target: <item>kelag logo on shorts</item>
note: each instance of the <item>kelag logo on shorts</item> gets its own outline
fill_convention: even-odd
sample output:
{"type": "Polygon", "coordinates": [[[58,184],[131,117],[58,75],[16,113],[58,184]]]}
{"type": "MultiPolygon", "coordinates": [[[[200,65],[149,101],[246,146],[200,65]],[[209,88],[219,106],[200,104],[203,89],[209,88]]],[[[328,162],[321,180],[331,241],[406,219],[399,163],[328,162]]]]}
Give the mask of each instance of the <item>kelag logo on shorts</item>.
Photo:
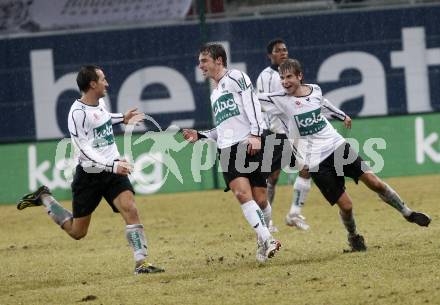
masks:
{"type": "Polygon", "coordinates": [[[232,117],[240,114],[240,112],[237,105],[234,100],[232,93],[228,93],[228,94],[223,95],[217,99],[213,106],[213,109],[215,117],[215,125],[217,126],[225,120],[232,117]]]}
{"type": "Polygon", "coordinates": [[[108,120],[106,123],[98,127],[93,130],[94,134],[94,136],[93,147],[98,148],[96,147],[100,147],[107,146],[113,144],[115,140],[114,139],[112,127],[111,120],[108,120]]]}
{"type": "Polygon", "coordinates": [[[318,109],[305,113],[300,114],[294,116],[295,121],[300,133],[300,136],[305,136],[314,134],[320,131],[326,126],[326,122],[324,118],[321,114],[321,111],[318,107],[318,109]]]}

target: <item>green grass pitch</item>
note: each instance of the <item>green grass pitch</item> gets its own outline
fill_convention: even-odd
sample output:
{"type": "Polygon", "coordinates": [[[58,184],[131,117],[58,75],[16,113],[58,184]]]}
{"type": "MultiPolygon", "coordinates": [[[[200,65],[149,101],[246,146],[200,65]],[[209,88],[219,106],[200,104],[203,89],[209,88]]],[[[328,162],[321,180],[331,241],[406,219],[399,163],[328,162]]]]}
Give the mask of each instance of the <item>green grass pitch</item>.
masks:
{"type": "MultiPolygon", "coordinates": [[[[103,202],[94,213],[88,235],[83,240],[77,241],[71,239],[49,219],[41,206],[18,211],[14,205],[0,206],[0,305],[25,304],[223,304],[318,304],[322,305],[385,304],[440,304],[440,200],[440,175],[386,179],[388,183],[395,188],[411,208],[428,213],[434,219],[427,229],[405,221],[399,213],[381,201],[363,185],[347,184],[348,191],[354,202],[354,210],[359,231],[366,239],[368,251],[364,253],[342,253],[347,248],[346,233],[339,219],[337,207],[332,207],[326,203],[314,185],[303,211],[311,228],[307,233],[284,225],[284,217],[290,205],[292,186],[278,186],[273,212],[274,221],[281,231],[274,235],[283,242],[281,251],[265,265],[257,264],[255,257],[255,235],[243,217],[238,204],[230,192],[225,194],[221,190],[192,193],[166,194],[136,197],[148,239],[151,262],[166,268],[166,273],[134,276],[132,253],[126,242],[122,218],[116,214],[103,202]]],[[[62,202],[65,206],[70,208],[70,202],[62,202]]]]}

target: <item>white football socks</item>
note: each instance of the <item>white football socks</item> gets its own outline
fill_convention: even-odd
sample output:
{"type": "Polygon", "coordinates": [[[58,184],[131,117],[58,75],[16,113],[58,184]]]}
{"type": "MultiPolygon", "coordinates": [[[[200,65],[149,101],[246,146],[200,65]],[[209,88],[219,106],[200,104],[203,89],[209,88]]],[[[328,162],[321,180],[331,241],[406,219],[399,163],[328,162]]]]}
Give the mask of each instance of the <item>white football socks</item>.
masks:
{"type": "Polygon", "coordinates": [[[270,183],[272,182],[267,181],[267,197],[270,204],[272,204],[274,199],[275,193],[275,184],[270,183]]]}
{"type": "Polygon", "coordinates": [[[48,213],[48,214],[53,220],[57,224],[62,227],[65,222],[73,218],[73,217],[72,213],[68,210],[66,209],[57,202],[54,197],[53,197],[49,195],[41,198],[42,202],[46,209],[48,213]]]}
{"type": "Polygon", "coordinates": [[[134,258],[136,262],[144,261],[148,255],[147,250],[147,242],[144,233],[144,228],[142,224],[132,224],[126,226],[126,237],[132,249],[134,254],[134,258]]]}
{"type": "Polygon", "coordinates": [[[263,217],[264,217],[264,221],[267,227],[269,224],[272,219],[272,210],[270,202],[267,202],[267,205],[265,209],[262,209],[263,217]]]}
{"type": "Polygon", "coordinates": [[[311,179],[306,179],[299,176],[297,176],[297,177],[294,184],[294,190],[293,201],[290,209],[289,214],[297,214],[297,215],[301,214],[301,211],[310,190],[311,186],[311,179]]]}
{"type": "Polygon", "coordinates": [[[271,235],[265,223],[263,213],[255,201],[251,200],[241,205],[242,211],[245,217],[248,222],[254,229],[259,239],[263,241],[267,240],[271,235]]]}
{"type": "Polygon", "coordinates": [[[412,210],[408,208],[400,197],[389,185],[385,183],[386,189],[384,193],[382,194],[378,194],[381,199],[388,204],[397,210],[404,216],[409,216],[412,212],[412,210]]]}

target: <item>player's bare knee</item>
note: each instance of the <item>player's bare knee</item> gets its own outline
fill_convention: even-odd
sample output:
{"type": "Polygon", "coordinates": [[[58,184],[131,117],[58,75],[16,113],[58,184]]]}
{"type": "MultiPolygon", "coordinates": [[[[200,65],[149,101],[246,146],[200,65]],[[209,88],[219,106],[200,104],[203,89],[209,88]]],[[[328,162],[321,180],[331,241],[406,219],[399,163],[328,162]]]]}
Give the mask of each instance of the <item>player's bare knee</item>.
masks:
{"type": "Polygon", "coordinates": [[[276,185],[278,181],[280,173],[280,170],[278,170],[274,172],[267,178],[267,182],[271,184],[272,185],[276,185]]]}
{"type": "Polygon", "coordinates": [[[86,236],[87,235],[87,231],[75,231],[73,232],[69,232],[69,234],[72,238],[76,240],[80,240],[86,236]]]}
{"type": "Polygon", "coordinates": [[[252,199],[252,197],[248,192],[240,190],[234,190],[234,195],[237,199],[239,202],[244,203],[252,199]]]}
{"type": "Polygon", "coordinates": [[[344,214],[345,215],[350,215],[352,212],[352,204],[350,203],[351,204],[347,204],[339,205],[340,213],[344,214]]]}
{"type": "Polygon", "coordinates": [[[310,173],[308,169],[309,168],[304,168],[300,170],[298,174],[299,177],[306,179],[310,179],[311,177],[310,173]]]}
{"type": "Polygon", "coordinates": [[[260,199],[256,200],[258,199],[255,200],[258,205],[260,208],[261,209],[265,209],[267,207],[268,203],[267,199],[265,197],[264,199],[260,199]]]}
{"type": "Polygon", "coordinates": [[[123,216],[124,219],[129,223],[133,223],[134,220],[134,223],[139,222],[139,214],[135,204],[133,202],[133,204],[126,206],[124,206],[124,210],[122,211],[120,211],[123,216]]]}
{"type": "Polygon", "coordinates": [[[346,196],[342,195],[337,202],[337,204],[341,212],[348,214],[352,212],[352,210],[353,206],[351,201],[348,196],[346,196]]]}
{"type": "Polygon", "coordinates": [[[234,194],[234,195],[240,202],[244,202],[248,201],[245,199],[247,199],[245,193],[239,191],[235,191],[234,194]]]}
{"type": "Polygon", "coordinates": [[[267,179],[267,183],[273,186],[275,186],[276,185],[278,181],[278,177],[269,176],[267,179]]]}
{"type": "Polygon", "coordinates": [[[71,237],[76,240],[80,240],[86,236],[86,234],[78,234],[80,235],[75,235],[71,237]]]}
{"type": "Polygon", "coordinates": [[[118,208],[120,212],[125,214],[130,213],[134,213],[135,209],[137,213],[137,209],[134,200],[127,200],[129,201],[121,202],[118,207],[118,208]]]}
{"type": "Polygon", "coordinates": [[[373,174],[369,173],[365,175],[364,181],[370,189],[380,194],[384,192],[386,188],[385,184],[380,178],[373,174]]]}

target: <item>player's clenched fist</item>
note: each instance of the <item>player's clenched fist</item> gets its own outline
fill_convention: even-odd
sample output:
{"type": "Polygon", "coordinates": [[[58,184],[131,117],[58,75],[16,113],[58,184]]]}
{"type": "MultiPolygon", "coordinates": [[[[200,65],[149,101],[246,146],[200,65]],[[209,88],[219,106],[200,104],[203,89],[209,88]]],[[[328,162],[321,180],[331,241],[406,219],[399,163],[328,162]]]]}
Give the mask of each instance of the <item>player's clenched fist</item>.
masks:
{"type": "Polygon", "coordinates": [[[198,139],[198,135],[196,130],[192,129],[183,129],[182,133],[185,140],[186,140],[192,143],[196,142],[198,139]]]}
{"type": "Polygon", "coordinates": [[[133,167],[130,163],[125,160],[119,160],[121,161],[117,161],[117,168],[116,172],[117,174],[126,176],[132,173],[133,167]]]}
{"type": "Polygon", "coordinates": [[[248,139],[248,146],[247,150],[248,154],[253,155],[254,155],[260,151],[261,149],[261,138],[258,136],[250,135],[248,139]]]}

